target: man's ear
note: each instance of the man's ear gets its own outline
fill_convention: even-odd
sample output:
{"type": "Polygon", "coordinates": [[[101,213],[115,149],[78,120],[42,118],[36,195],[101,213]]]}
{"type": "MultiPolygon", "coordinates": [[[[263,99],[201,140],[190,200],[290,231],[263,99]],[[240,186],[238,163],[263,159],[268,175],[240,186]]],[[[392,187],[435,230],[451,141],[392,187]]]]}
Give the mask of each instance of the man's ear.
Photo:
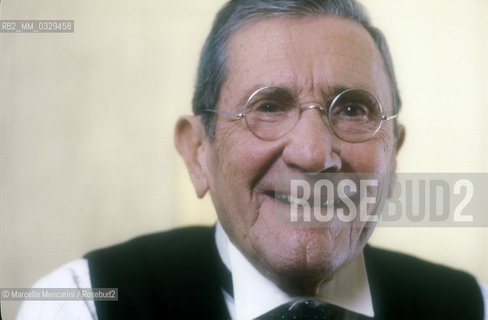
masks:
{"type": "Polygon", "coordinates": [[[405,138],[406,130],[404,126],[400,124],[398,126],[398,135],[396,138],[396,153],[397,155],[402,146],[404,142],[405,138]]]}
{"type": "Polygon", "coordinates": [[[388,192],[388,198],[391,198],[393,195],[396,179],[396,178],[397,156],[404,142],[405,138],[406,130],[404,126],[400,124],[398,126],[398,134],[395,141],[395,150],[393,155],[392,156],[392,167],[390,173],[390,178],[388,192]]]}
{"type": "Polygon", "coordinates": [[[209,183],[206,176],[204,158],[202,152],[204,152],[205,145],[208,141],[200,118],[195,116],[183,116],[178,119],[176,124],[174,136],[174,141],[176,148],[181,156],[182,156],[188,170],[192,182],[195,188],[198,197],[201,198],[205,195],[209,188],[209,183]]]}

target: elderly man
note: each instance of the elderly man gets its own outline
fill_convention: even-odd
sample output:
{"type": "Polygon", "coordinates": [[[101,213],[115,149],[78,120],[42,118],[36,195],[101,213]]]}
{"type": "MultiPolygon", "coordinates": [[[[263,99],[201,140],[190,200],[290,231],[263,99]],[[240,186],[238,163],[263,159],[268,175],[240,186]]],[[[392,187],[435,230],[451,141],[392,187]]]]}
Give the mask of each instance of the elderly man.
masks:
{"type": "MultiPolygon", "coordinates": [[[[335,175],[357,176],[365,172],[378,177],[378,204],[367,207],[367,215],[374,216],[384,202],[390,182],[395,174],[397,154],[404,138],[404,129],[396,120],[400,107],[400,100],[390,55],[383,34],[371,25],[362,7],[353,0],[233,0],[220,11],[202,51],[193,103],[194,116],[180,117],[175,130],[176,146],[185,162],[198,196],[202,197],[209,191],[218,216],[218,222],[215,228],[193,227],[142,237],[120,245],[92,252],[76,267],[78,287],[119,288],[119,302],[87,302],[85,313],[97,319],[449,319],[483,319],[483,298],[478,284],[470,275],[406,256],[366,246],[374,227],[369,220],[351,219],[340,225],[339,208],[351,215],[351,207],[336,196],[323,202],[309,201],[305,204],[291,188],[290,179],[315,183],[326,174],[337,188],[335,175]],[[292,224],[298,220],[306,220],[305,209],[306,204],[322,217],[329,216],[328,222],[309,225],[292,224]],[[295,220],[284,214],[289,223],[284,225],[277,215],[294,210],[295,220]]],[[[352,205],[361,202],[354,192],[349,194],[352,205]]],[[[59,272],[49,277],[61,277],[59,272]]]]}

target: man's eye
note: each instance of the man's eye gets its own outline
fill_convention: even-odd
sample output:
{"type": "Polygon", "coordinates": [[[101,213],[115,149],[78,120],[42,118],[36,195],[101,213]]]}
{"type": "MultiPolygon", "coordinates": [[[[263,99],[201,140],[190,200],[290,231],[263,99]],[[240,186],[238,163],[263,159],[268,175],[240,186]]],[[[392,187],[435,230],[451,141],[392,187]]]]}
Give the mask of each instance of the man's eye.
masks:
{"type": "Polygon", "coordinates": [[[284,111],[284,108],[282,107],[277,104],[266,103],[259,106],[256,111],[264,113],[275,113],[284,111]]]}
{"type": "Polygon", "coordinates": [[[340,114],[341,116],[352,117],[358,117],[367,116],[369,113],[367,108],[360,105],[349,104],[344,106],[344,107],[340,109],[340,114]]]}

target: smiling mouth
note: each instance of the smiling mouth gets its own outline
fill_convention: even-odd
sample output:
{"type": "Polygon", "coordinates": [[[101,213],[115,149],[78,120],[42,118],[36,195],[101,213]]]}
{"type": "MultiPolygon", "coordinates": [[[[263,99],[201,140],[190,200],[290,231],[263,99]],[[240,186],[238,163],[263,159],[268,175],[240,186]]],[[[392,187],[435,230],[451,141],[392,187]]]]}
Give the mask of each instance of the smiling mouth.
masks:
{"type": "MultiPolygon", "coordinates": [[[[275,199],[275,200],[284,204],[291,205],[301,206],[318,207],[325,208],[329,206],[343,206],[344,202],[339,198],[320,200],[320,202],[315,202],[313,198],[308,200],[303,199],[295,197],[288,193],[277,191],[272,191],[266,194],[275,199]]],[[[350,196],[351,200],[355,202],[354,196],[350,196]]]]}

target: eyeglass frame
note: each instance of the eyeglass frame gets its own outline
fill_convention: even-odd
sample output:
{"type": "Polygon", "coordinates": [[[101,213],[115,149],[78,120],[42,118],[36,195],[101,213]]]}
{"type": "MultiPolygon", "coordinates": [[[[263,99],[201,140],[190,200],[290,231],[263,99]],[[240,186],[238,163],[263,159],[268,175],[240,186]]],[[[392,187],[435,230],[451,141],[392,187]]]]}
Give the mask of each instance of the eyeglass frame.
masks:
{"type": "Polygon", "coordinates": [[[351,143],[361,143],[372,139],[380,129],[384,121],[387,121],[395,119],[399,116],[399,112],[392,115],[388,116],[383,113],[383,106],[377,97],[367,90],[356,87],[345,89],[338,93],[334,98],[327,109],[323,106],[319,104],[313,104],[306,106],[301,106],[295,96],[296,95],[291,95],[296,99],[298,111],[298,116],[296,121],[290,129],[278,137],[273,139],[265,139],[261,137],[250,128],[246,114],[248,104],[254,97],[258,93],[263,90],[273,88],[281,89],[290,92],[286,88],[271,86],[265,86],[256,90],[250,95],[245,104],[246,109],[244,113],[234,113],[213,109],[204,109],[203,112],[210,112],[227,116],[229,116],[241,119],[245,119],[246,126],[251,133],[259,139],[266,141],[275,141],[280,139],[286,135],[294,129],[301,117],[302,112],[309,110],[316,109],[326,114],[329,123],[329,127],[336,137],[343,141],[351,143]],[[380,110],[380,114],[379,125],[369,137],[360,141],[349,141],[343,138],[335,131],[330,114],[330,110],[337,100],[343,95],[349,92],[359,90],[365,92],[373,97],[376,101],[380,110]]]}

